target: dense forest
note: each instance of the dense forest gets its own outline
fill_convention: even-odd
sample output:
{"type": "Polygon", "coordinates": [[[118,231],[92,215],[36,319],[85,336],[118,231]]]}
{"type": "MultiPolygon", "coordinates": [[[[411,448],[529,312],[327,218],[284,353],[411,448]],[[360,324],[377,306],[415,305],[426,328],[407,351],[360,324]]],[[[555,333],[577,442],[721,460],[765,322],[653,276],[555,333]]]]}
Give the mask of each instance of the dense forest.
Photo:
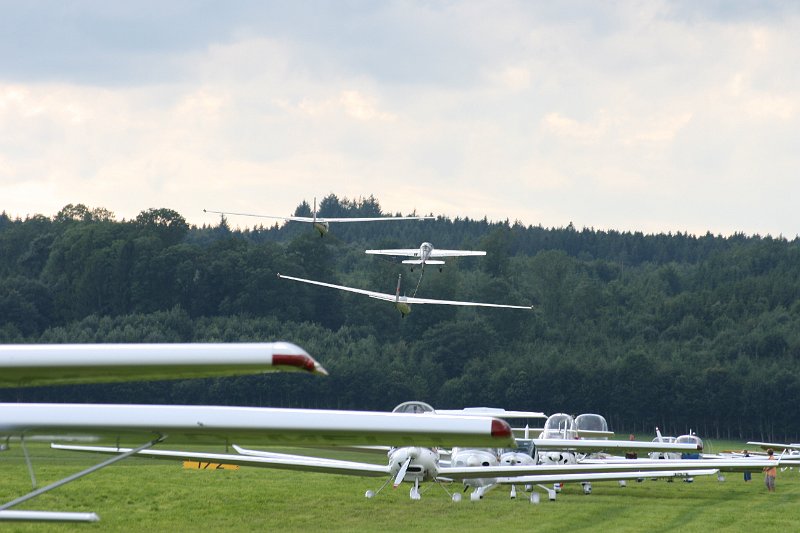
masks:
{"type": "MultiPolygon", "coordinates": [[[[19,220],[0,214],[0,343],[252,341],[288,340],[301,345],[331,372],[324,378],[293,374],[205,380],[0,390],[1,401],[86,401],[160,403],[165,402],[385,410],[413,398],[443,408],[485,405],[513,409],[604,414],[613,430],[652,433],[656,425],[675,435],[694,429],[702,436],[798,440],[800,425],[800,240],[772,236],[663,234],[526,226],[513,222],[438,217],[434,220],[333,225],[324,239],[307,224],[290,223],[233,230],[223,215],[214,226],[191,227],[180,214],[167,208],[143,210],[134,220],[117,221],[107,209],[70,204],[52,217],[38,215],[19,220]],[[391,293],[401,272],[406,293],[414,292],[420,273],[391,259],[364,255],[366,248],[414,248],[425,240],[440,248],[486,249],[486,257],[449,259],[442,272],[429,266],[416,294],[421,297],[533,305],[534,311],[418,305],[404,320],[391,304],[362,296],[278,279],[277,273],[391,293]]],[[[348,200],[329,195],[320,204],[320,216],[385,216],[375,198],[348,200]]],[[[310,206],[303,201],[294,214],[310,215],[310,206]]]]}

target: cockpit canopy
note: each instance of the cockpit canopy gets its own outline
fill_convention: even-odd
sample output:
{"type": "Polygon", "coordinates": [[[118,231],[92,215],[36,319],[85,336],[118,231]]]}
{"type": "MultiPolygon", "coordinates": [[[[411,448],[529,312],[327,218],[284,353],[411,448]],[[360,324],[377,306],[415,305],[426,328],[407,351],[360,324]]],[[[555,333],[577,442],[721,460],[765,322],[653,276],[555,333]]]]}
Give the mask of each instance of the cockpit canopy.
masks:
{"type": "Polygon", "coordinates": [[[574,426],[577,431],[585,430],[590,431],[597,431],[608,432],[608,425],[606,420],[603,416],[596,414],[581,414],[574,419],[574,426]]]}
{"type": "Polygon", "coordinates": [[[698,436],[694,435],[683,435],[676,438],[675,442],[681,444],[695,444],[699,449],[703,449],[703,441],[698,436]]]}
{"type": "Polygon", "coordinates": [[[392,410],[393,413],[427,413],[435,411],[433,407],[429,404],[425,402],[419,401],[409,401],[401,403],[392,410]]]}
{"type": "Polygon", "coordinates": [[[557,413],[550,416],[545,423],[544,430],[542,434],[542,438],[549,439],[567,439],[574,438],[575,434],[574,429],[574,420],[572,416],[564,413],[557,413]]]}

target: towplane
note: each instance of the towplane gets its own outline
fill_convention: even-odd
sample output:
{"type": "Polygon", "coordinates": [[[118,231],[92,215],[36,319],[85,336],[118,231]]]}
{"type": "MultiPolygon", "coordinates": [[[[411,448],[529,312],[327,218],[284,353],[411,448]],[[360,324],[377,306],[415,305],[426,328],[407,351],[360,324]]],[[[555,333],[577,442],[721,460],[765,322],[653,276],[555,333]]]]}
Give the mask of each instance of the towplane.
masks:
{"type": "Polygon", "coordinates": [[[441,258],[472,256],[486,256],[486,251],[437,249],[429,242],[423,242],[418,249],[372,249],[364,251],[366,254],[377,255],[404,256],[414,258],[401,261],[402,263],[411,265],[411,272],[418,264],[423,271],[426,264],[439,265],[440,272],[445,262],[441,258]]]}

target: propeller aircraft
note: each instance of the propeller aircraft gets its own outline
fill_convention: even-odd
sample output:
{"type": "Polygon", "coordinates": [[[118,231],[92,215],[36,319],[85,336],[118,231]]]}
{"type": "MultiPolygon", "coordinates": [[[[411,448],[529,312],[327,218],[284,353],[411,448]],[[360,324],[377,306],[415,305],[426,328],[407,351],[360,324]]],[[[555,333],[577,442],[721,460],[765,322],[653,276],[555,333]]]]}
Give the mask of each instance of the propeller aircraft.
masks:
{"type": "Polygon", "coordinates": [[[377,255],[404,256],[415,258],[404,260],[401,263],[412,265],[411,270],[413,273],[414,265],[420,265],[423,271],[426,264],[432,264],[439,265],[440,273],[445,262],[439,258],[470,256],[486,256],[486,251],[435,249],[433,245],[429,242],[423,242],[418,249],[372,249],[364,251],[366,254],[377,255]]]}

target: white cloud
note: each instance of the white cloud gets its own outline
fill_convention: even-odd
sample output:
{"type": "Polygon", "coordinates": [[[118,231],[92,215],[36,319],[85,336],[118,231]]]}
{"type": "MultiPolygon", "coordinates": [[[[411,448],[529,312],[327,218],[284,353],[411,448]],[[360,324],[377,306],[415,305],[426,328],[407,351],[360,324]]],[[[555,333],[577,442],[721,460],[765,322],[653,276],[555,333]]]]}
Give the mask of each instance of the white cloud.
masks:
{"type": "Polygon", "coordinates": [[[772,216],[777,212],[796,212],[787,199],[800,194],[795,178],[800,158],[793,146],[800,135],[800,50],[795,46],[800,20],[793,14],[753,21],[744,16],[721,18],[670,2],[566,5],[507,2],[498,7],[469,2],[452,4],[393,4],[325,11],[330,20],[303,25],[274,7],[267,17],[254,7],[248,20],[222,19],[213,40],[148,52],[156,72],[171,72],[160,82],[119,79],[116,84],[56,80],[33,82],[0,73],[0,207],[14,213],[54,213],[68,202],[107,207],[128,219],[147,207],[173,206],[195,223],[215,221],[200,214],[203,207],[286,214],[302,200],[331,193],[352,197],[375,195],[386,210],[506,219],[563,226],[571,220],[595,227],[648,228],[700,228],[795,234],[800,223],[796,215],[772,216]]]}

